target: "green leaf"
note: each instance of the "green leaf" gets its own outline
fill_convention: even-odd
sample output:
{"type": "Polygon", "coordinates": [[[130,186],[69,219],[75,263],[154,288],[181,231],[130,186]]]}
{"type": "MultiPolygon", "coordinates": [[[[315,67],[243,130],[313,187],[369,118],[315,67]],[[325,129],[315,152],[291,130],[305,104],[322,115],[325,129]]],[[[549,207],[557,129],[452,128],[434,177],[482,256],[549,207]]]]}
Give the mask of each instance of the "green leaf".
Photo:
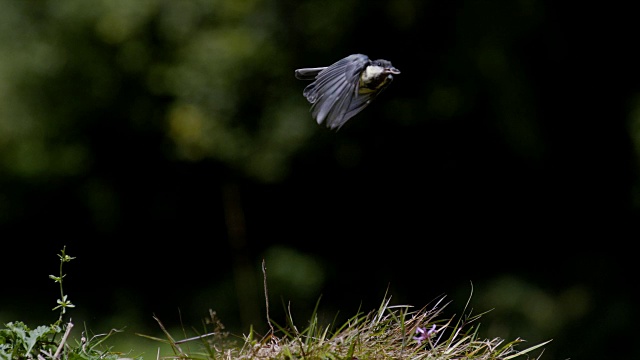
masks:
{"type": "Polygon", "coordinates": [[[27,355],[31,353],[32,350],[36,345],[39,341],[47,341],[46,336],[52,333],[52,328],[48,326],[38,326],[35,330],[29,331],[27,336],[26,336],[24,345],[27,355]]]}

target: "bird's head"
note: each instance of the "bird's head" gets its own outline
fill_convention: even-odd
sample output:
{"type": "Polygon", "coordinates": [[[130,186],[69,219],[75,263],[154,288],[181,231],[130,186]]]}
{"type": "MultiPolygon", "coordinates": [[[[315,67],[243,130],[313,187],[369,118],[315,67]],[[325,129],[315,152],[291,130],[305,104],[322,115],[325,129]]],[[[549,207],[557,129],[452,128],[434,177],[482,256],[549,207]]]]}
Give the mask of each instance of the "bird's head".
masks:
{"type": "Polygon", "coordinates": [[[382,74],[399,74],[401,73],[398,69],[394,67],[390,61],[379,59],[379,60],[372,61],[372,63],[370,66],[376,67],[382,69],[380,70],[382,74]]]}
{"type": "Polygon", "coordinates": [[[393,80],[393,75],[400,74],[400,71],[392,65],[390,61],[380,59],[371,62],[364,70],[361,75],[361,91],[376,91],[393,80]]]}

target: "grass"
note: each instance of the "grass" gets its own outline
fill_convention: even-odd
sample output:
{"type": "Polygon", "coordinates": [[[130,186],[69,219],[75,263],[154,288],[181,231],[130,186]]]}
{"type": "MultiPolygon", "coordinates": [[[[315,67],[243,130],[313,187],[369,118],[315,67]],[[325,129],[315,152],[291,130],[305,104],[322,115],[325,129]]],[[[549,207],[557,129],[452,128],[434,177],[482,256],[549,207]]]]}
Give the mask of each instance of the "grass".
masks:
{"type": "MultiPolygon", "coordinates": [[[[165,328],[160,319],[155,318],[165,338],[152,337],[144,334],[134,334],[155,341],[170,348],[171,355],[149,354],[145,359],[201,359],[205,360],[280,359],[284,360],[303,359],[344,360],[387,359],[437,359],[442,360],[465,359],[475,360],[494,359],[528,359],[536,352],[540,353],[536,359],[540,358],[548,341],[521,350],[517,348],[525,341],[520,338],[508,341],[499,338],[485,339],[478,335],[479,321],[483,314],[465,313],[470,301],[467,301],[464,315],[446,318],[442,313],[449,303],[442,297],[429,306],[417,309],[407,305],[391,305],[391,298],[385,296],[379,308],[367,313],[359,312],[341,325],[323,324],[319,321],[317,313],[319,302],[304,328],[300,330],[294,322],[292,314],[288,312],[282,325],[269,318],[269,306],[265,268],[263,263],[267,320],[270,329],[266,335],[259,335],[250,328],[247,335],[238,336],[228,333],[214,311],[209,310],[209,316],[203,320],[202,332],[194,330],[189,336],[184,328],[179,339],[165,328]]],[[[62,323],[67,309],[74,308],[62,288],[63,277],[62,265],[72,260],[63,249],[59,256],[61,260],[60,275],[50,277],[60,284],[60,297],[54,310],[60,311],[60,318],[53,324],[30,329],[22,322],[4,323],[4,328],[0,328],[0,359],[86,359],[91,360],[144,359],[143,355],[123,354],[107,345],[109,337],[118,331],[87,337],[88,331],[83,331],[80,341],[70,339],[69,335],[73,325],[70,321],[62,323]]]]}

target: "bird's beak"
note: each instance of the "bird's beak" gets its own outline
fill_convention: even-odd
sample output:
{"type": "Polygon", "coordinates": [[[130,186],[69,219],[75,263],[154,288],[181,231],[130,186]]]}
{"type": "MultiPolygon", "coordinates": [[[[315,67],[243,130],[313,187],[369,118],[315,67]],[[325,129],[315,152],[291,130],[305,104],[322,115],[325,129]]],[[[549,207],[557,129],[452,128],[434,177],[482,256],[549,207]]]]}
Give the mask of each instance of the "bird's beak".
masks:
{"type": "Polygon", "coordinates": [[[386,68],[384,69],[384,73],[391,74],[399,74],[401,73],[398,69],[394,67],[389,67],[391,68],[386,68]]]}

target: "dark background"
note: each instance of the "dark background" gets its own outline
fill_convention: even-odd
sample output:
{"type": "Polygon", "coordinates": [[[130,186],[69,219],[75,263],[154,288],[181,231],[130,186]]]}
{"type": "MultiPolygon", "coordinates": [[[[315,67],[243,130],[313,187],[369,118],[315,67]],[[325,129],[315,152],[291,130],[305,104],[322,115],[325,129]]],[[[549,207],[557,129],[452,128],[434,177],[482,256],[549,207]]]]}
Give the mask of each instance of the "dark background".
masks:
{"type": "Polygon", "coordinates": [[[493,309],[481,319],[483,337],[524,338],[530,345],[554,338],[542,358],[581,359],[639,355],[632,336],[638,318],[633,243],[638,237],[638,129],[640,125],[636,13],[632,7],[565,6],[549,1],[273,1],[163,2],[0,1],[0,80],[0,233],[4,274],[0,300],[0,321],[26,320],[31,327],[55,321],[59,313],[51,312],[60,291],[47,275],[59,273],[57,255],[64,246],[76,259],[65,266],[64,290],[76,307],[68,315],[96,330],[127,326],[127,332],[158,332],[153,313],[169,326],[197,324],[212,308],[233,333],[245,333],[251,324],[266,332],[261,262],[267,263],[271,318],[284,324],[284,307],[289,307],[303,327],[317,301],[329,321],[376,309],[387,294],[397,303],[422,307],[443,295],[452,301],[445,315],[459,315],[470,295],[474,314],[493,309]],[[377,100],[336,134],[314,123],[301,92],[306,84],[292,77],[294,68],[326,66],[354,52],[389,60],[402,72],[377,100]]]}

